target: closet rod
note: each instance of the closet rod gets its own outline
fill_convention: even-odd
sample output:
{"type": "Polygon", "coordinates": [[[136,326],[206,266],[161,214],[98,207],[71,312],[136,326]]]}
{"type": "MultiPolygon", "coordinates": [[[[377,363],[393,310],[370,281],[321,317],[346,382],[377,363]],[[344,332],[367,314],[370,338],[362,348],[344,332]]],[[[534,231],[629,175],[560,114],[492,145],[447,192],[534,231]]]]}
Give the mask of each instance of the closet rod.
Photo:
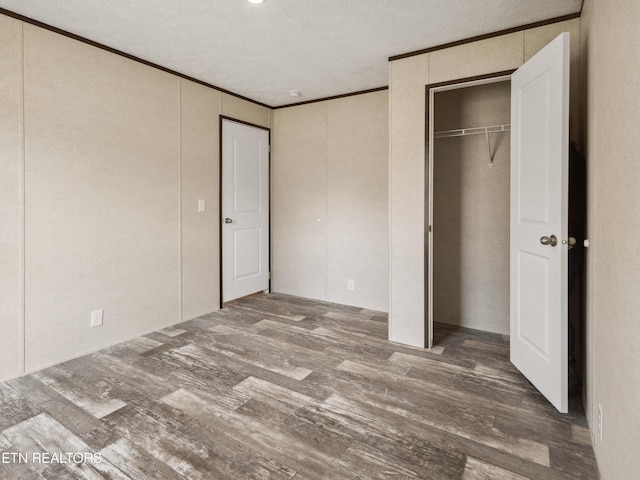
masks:
{"type": "Polygon", "coordinates": [[[505,132],[510,131],[510,124],[504,124],[506,125],[501,125],[460,129],[441,131],[433,133],[433,139],[437,138],[456,137],[469,135],[486,134],[505,132]]]}

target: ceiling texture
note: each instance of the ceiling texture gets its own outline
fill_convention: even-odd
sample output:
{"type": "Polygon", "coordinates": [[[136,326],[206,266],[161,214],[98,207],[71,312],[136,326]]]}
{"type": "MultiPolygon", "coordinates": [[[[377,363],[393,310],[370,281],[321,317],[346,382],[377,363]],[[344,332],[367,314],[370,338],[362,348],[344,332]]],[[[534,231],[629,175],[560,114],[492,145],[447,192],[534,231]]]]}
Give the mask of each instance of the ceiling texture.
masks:
{"type": "Polygon", "coordinates": [[[270,106],[278,106],[388,86],[388,57],[580,12],[583,0],[266,0],[258,6],[242,0],[0,0],[1,8],[63,30],[196,79],[270,106]],[[290,91],[299,91],[301,96],[291,97],[290,91]]]}

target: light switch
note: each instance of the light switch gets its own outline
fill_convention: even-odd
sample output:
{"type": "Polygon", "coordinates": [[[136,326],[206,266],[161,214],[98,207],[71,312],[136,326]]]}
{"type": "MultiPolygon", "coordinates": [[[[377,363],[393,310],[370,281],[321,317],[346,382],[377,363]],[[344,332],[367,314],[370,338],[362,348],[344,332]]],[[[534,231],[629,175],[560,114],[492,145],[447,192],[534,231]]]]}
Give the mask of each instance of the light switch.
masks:
{"type": "Polygon", "coordinates": [[[206,201],[202,199],[200,200],[198,200],[198,212],[205,212],[206,210],[206,201]]]}

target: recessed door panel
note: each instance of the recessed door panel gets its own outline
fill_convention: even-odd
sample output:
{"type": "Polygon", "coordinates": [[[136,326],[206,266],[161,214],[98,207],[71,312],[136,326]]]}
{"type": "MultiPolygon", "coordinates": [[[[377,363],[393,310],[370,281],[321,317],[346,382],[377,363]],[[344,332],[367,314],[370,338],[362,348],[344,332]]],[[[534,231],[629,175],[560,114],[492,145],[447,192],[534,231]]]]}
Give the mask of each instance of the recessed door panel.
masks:
{"type": "Polygon", "coordinates": [[[249,228],[245,229],[234,229],[234,249],[238,252],[243,252],[243,255],[236,255],[234,265],[234,281],[242,280],[254,276],[259,275],[261,271],[261,262],[260,249],[261,237],[259,228],[249,228]]]}
{"type": "Polygon", "coordinates": [[[549,304],[548,297],[545,293],[549,288],[549,269],[547,258],[520,251],[518,255],[518,271],[525,271],[529,273],[520,277],[517,294],[521,303],[521,308],[518,312],[518,336],[521,341],[526,343],[532,350],[538,353],[541,359],[548,361],[549,357],[549,304]],[[530,295],[530,291],[541,291],[540,295],[530,295]]]}
{"type": "Polygon", "coordinates": [[[549,103],[551,99],[550,90],[551,86],[550,77],[551,72],[548,70],[521,87],[518,96],[521,111],[526,111],[528,115],[520,117],[521,130],[528,133],[520,136],[519,153],[521,160],[521,167],[518,182],[518,189],[519,195],[518,204],[520,211],[518,217],[520,222],[534,224],[545,224],[549,222],[550,197],[547,177],[549,168],[550,154],[545,121],[549,111],[549,103]]]}
{"type": "Polygon", "coordinates": [[[234,148],[234,214],[241,213],[251,213],[258,214],[260,210],[261,186],[260,182],[261,174],[259,148],[260,144],[253,141],[248,141],[241,138],[236,138],[234,148]]]}

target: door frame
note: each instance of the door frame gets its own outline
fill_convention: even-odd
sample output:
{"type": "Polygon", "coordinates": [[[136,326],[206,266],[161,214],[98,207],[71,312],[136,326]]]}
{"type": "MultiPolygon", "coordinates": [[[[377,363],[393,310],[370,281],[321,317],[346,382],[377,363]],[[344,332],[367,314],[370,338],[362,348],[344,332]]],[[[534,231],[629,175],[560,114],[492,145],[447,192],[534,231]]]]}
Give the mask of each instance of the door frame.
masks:
{"type": "Polygon", "coordinates": [[[431,350],[433,338],[433,266],[430,260],[433,254],[433,233],[432,229],[433,207],[433,191],[432,187],[434,163],[433,158],[433,123],[430,119],[433,115],[433,103],[431,99],[433,93],[467,87],[510,80],[511,76],[517,69],[511,69],[487,74],[450,80],[442,82],[425,85],[425,145],[424,212],[424,227],[423,231],[424,239],[424,290],[425,305],[424,310],[425,334],[424,345],[431,350]]]}
{"type": "Polygon", "coordinates": [[[269,210],[268,214],[269,236],[268,268],[269,272],[269,279],[268,288],[271,292],[271,254],[272,250],[271,219],[272,192],[271,171],[271,129],[267,127],[224,115],[219,115],[219,180],[218,184],[219,204],[218,218],[219,238],[219,305],[220,309],[224,308],[223,295],[223,248],[222,209],[223,207],[222,202],[223,192],[222,194],[223,182],[222,174],[223,164],[223,123],[225,120],[267,131],[269,148],[268,154],[269,166],[268,170],[269,196],[269,210]]]}

